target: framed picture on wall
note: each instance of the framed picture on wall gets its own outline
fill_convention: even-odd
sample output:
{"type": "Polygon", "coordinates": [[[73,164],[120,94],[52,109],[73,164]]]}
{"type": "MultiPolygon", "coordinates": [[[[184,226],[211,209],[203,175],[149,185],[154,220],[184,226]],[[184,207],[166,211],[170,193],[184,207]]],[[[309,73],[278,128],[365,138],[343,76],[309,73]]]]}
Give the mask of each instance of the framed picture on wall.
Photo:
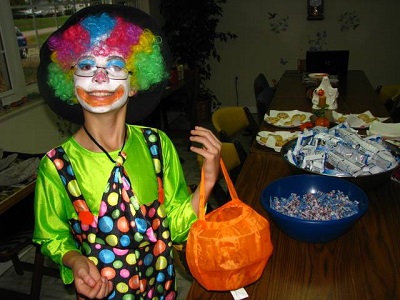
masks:
{"type": "Polygon", "coordinates": [[[307,0],[307,19],[310,20],[320,20],[324,19],[324,0],[307,0]]]}

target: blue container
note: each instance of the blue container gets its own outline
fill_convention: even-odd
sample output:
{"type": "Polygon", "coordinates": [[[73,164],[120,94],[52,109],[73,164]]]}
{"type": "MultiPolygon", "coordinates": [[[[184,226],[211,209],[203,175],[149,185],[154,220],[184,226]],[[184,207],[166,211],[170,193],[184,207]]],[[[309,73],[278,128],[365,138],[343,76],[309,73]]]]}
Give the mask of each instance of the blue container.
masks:
{"type": "Polygon", "coordinates": [[[339,237],[352,227],[357,220],[368,210],[368,198],[362,189],[356,185],[346,180],[338,178],[319,175],[302,174],[285,177],[277,180],[268,185],[263,191],[261,197],[261,201],[263,206],[279,229],[289,236],[297,240],[313,243],[321,243],[330,241],[339,237]],[[300,196],[310,192],[320,191],[325,193],[333,190],[342,191],[352,201],[358,201],[359,212],[349,217],[336,220],[323,221],[315,220],[307,220],[291,217],[278,212],[270,207],[270,199],[275,197],[282,198],[280,197],[288,198],[293,192],[300,196]]]}

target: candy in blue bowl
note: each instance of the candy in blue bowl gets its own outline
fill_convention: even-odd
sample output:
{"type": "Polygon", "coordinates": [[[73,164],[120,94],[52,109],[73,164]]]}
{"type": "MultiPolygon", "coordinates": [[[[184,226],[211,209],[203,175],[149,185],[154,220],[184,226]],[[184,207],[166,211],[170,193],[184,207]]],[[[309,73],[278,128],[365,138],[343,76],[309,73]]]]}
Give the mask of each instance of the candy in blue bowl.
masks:
{"type": "Polygon", "coordinates": [[[324,243],[338,238],[350,229],[354,224],[368,210],[368,198],[362,189],[356,185],[344,179],[319,175],[305,174],[284,177],[273,182],[264,189],[261,196],[261,203],[279,229],[289,236],[297,240],[313,243],[324,243]]]}

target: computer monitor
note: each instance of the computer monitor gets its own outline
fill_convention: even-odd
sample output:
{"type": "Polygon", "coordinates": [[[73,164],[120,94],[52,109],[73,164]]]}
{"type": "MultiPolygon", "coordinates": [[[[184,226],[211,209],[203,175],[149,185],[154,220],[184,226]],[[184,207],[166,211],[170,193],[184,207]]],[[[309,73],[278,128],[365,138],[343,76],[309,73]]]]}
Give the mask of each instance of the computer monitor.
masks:
{"type": "Polygon", "coordinates": [[[306,56],[306,71],[312,73],[320,72],[325,73],[332,75],[336,75],[339,77],[344,77],[347,75],[349,56],[349,50],[332,50],[330,51],[307,51],[306,56]]]}

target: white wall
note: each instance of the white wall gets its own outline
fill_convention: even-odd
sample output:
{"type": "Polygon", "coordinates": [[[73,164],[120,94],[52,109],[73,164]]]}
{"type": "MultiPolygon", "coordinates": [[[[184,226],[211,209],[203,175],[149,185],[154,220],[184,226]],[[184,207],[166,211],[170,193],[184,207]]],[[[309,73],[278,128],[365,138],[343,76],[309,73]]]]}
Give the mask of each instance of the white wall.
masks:
{"type": "MultiPolygon", "coordinates": [[[[350,49],[349,69],[363,69],[373,85],[400,84],[400,25],[398,17],[400,6],[400,0],[333,0],[325,0],[325,19],[320,21],[307,21],[306,16],[306,0],[287,0],[283,1],[261,0],[228,0],[224,7],[223,18],[220,23],[220,31],[230,31],[238,35],[238,39],[216,45],[222,58],[220,63],[212,62],[212,80],[206,84],[215,91],[223,106],[236,105],[235,77],[239,76],[238,85],[239,105],[245,105],[254,108],[253,80],[258,73],[264,72],[270,82],[274,79],[278,81],[285,69],[297,69],[297,58],[305,58],[305,51],[309,49],[308,41],[316,36],[316,32],[327,31],[327,50],[350,49]],[[360,20],[360,25],[356,30],[340,31],[338,17],[347,11],[356,13],[360,20]],[[289,17],[287,31],[276,34],[271,31],[270,23],[276,22],[285,17],[289,17]],[[278,13],[274,19],[269,19],[269,12],[278,13]],[[280,63],[281,58],[288,62],[285,66],[280,63]]],[[[64,141],[57,129],[57,118],[43,102],[29,110],[25,110],[7,117],[0,116],[0,146],[6,150],[33,153],[44,152],[64,141]]],[[[155,0],[150,2],[148,10],[159,20],[158,8],[155,0]]]]}
{"type": "Polygon", "coordinates": [[[308,40],[315,39],[317,32],[327,31],[327,45],[326,50],[337,50],[346,49],[350,50],[349,69],[359,69],[364,70],[372,85],[400,84],[400,25],[399,21],[400,1],[396,0],[325,0],[325,20],[313,21],[307,21],[306,0],[287,0],[283,1],[253,0],[246,1],[236,0],[229,0],[223,7],[223,17],[218,28],[222,31],[230,31],[237,34],[238,38],[227,43],[219,43],[217,47],[221,56],[221,63],[212,62],[212,78],[207,84],[215,93],[224,106],[236,104],[235,76],[239,76],[238,85],[239,105],[254,107],[255,103],[253,88],[253,81],[258,73],[263,72],[269,81],[278,80],[286,69],[297,69],[297,58],[305,58],[305,53],[309,48],[308,40]],[[354,30],[341,31],[338,19],[344,12],[353,12],[359,19],[360,25],[354,30]],[[288,27],[286,31],[276,34],[271,31],[271,23],[275,23],[288,16],[288,27]],[[278,13],[274,19],[269,19],[269,12],[278,13]],[[281,58],[288,62],[285,66],[279,62],[281,58]]]}

